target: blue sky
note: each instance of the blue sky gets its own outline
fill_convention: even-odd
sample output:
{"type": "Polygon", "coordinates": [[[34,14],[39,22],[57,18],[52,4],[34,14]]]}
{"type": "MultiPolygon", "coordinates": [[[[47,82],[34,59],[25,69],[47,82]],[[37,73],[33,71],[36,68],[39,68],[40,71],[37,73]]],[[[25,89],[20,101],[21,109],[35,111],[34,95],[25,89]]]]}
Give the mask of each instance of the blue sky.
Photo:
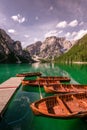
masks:
{"type": "Polygon", "coordinates": [[[87,17],[86,12],[87,4],[87,0],[0,0],[0,28],[4,29],[11,37],[12,39],[16,41],[17,40],[21,41],[23,47],[25,47],[28,45],[40,40],[42,41],[47,37],[52,36],[65,37],[70,40],[76,40],[80,38],[85,34],[87,33],[87,17]]]}

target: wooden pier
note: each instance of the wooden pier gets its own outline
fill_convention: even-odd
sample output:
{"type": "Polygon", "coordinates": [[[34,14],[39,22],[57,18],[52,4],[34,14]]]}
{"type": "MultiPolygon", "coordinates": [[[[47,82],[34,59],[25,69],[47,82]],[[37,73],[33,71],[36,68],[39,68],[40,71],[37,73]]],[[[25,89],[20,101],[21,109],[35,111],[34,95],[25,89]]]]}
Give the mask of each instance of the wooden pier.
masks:
{"type": "Polygon", "coordinates": [[[2,118],[3,114],[6,109],[7,106],[11,98],[21,83],[21,81],[25,78],[23,77],[11,77],[11,78],[1,84],[0,85],[0,118],[2,118]]]}

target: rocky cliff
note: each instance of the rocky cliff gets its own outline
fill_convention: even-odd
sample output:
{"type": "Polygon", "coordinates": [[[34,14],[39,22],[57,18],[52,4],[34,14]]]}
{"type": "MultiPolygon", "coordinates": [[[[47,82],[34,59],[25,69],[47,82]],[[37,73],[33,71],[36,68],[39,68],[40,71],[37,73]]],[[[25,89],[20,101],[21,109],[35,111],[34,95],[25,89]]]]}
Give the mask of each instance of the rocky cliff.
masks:
{"type": "Polygon", "coordinates": [[[27,50],[28,50],[31,56],[36,55],[38,55],[40,52],[40,48],[42,44],[42,43],[43,42],[39,41],[35,43],[28,46],[27,45],[27,50]]]}
{"type": "Polygon", "coordinates": [[[20,41],[15,41],[10,38],[10,37],[4,30],[0,29],[0,63],[22,63],[20,62],[25,63],[25,62],[29,63],[34,61],[32,60],[30,55],[28,51],[22,50],[22,47],[20,41]]]}
{"type": "Polygon", "coordinates": [[[70,49],[72,45],[70,41],[67,40],[63,37],[60,38],[53,36],[46,38],[45,41],[41,42],[37,42],[31,45],[27,46],[27,50],[29,51],[31,56],[35,56],[39,58],[50,59],[54,59],[54,57],[59,56],[68,50],[69,50],[69,47],[70,49]]]}

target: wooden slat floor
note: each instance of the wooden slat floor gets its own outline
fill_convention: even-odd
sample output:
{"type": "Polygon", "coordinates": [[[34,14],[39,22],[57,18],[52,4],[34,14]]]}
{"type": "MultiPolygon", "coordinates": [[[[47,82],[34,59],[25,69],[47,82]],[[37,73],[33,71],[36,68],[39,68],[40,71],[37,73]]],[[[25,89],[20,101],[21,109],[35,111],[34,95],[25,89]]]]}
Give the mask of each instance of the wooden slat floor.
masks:
{"type": "Polygon", "coordinates": [[[21,83],[21,81],[25,78],[23,77],[11,77],[11,78],[7,80],[1,84],[0,85],[0,116],[1,118],[5,110],[8,103],[15,92],[17,88],[18,88],[21,83]]]}

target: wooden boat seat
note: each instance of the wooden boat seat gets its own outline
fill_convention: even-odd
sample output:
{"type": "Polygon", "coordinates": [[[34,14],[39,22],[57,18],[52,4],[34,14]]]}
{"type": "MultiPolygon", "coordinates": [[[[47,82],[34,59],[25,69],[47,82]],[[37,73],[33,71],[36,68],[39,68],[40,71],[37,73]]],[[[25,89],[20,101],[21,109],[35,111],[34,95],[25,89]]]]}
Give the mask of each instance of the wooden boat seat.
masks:
{"type": "Polygon", "coordinates": [[[47,106],[48,113],[55,114],[53,107],[48,105],[48,102],[46,102],[46,106],[47,106]]]}
{"type": "Polygon", "coordinates": [[[55,113],[53,109],[53,106],[57,103],[55,99],[53,100],[52,98],[51,100],[47,100],[43,102],[41,102],[39,106],[36,107],[38,108],[42,111],[46,113],[56,114],[55,113]]]}
{"type": "Polygon", "coordinates": [[[54,111],[53,108],[58,102],[57,103],[56,98],[51,99],[53,98],[49,99],[51,100],[46,100],[46,106],[48,110],[49,113],[53,113],[54,115],[54,111]]]}
{"type": "MultiPolygon", "coordinates": [[[[55,84],[53,83],[57,84],[61,82],[58,81],[52,80],[45,80],[46,84],[55,84]]],[[[44,81],[44,80],[43,79],[43,81],[44,81]]]]}
{"type": "Polygon", "coordinates": [[[62,99],[64,103],[66,106],[70,111],[70,112],[74,113],[72,112],[79,112],[82,111],[80,112],[87,110],[87,102],[86,104],[87,100],[86,102],[83,100],[83,96],[85,100],[85,98],[84,94],[77,94],[75,95],[69,95],[64,97],[66,98],[63,97],[62,99]]]}
{"type": "Polygon", "coordinates": [[[72,85],[68,84],[62,84],[62,86],[66,92],[69,92],[74,91],[74,87],[73,89],[72,85]]]}
{"type": "Polygon", "coordinates": [[[65,115],[63,114],[68,115],[71,113],[69,111],[63,103],[61,99],[58,97],[57,96],[57,100],[59,105],[54,106],[53,108],[55,112],[55,114],[59,114],[60,112],[60,115],[65,115]]]}
{"type": "Polygon", "coordinates": [[[73,84],[72,86],[74,90],[78,92],[78,90],[83,91],[87,91],[87,85],[82,85],[74,84],[76,85],[73,84]]]}
{"type": "Polygon", "coordinates": [[[53,84],[53,89],[59,91],[63,91],[64,93],[65,90],[62,86],[62,84],[55,84],[54,86],[53,84]]]}

